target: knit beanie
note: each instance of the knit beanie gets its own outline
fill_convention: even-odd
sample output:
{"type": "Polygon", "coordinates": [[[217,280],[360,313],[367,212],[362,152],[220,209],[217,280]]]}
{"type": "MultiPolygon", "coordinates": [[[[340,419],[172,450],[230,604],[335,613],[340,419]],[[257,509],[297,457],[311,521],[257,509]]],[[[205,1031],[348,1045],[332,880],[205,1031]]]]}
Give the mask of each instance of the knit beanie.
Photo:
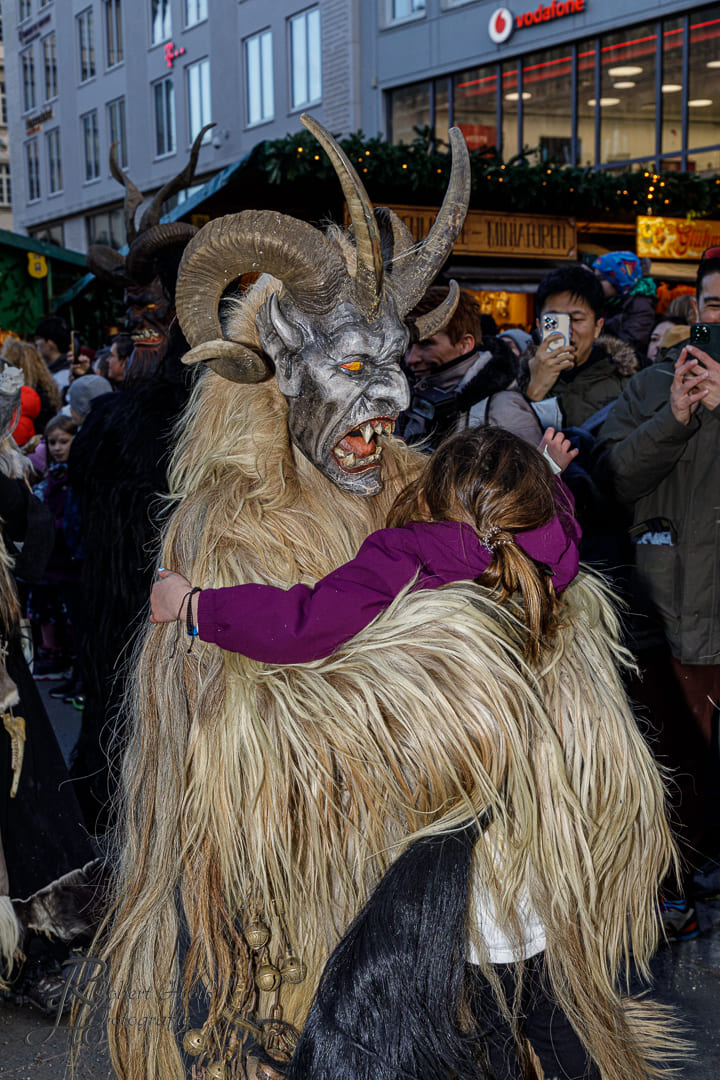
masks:
{"type": "Polygon", "coordinates": [[[94,375],[85,375],[73,381],[70,385],[68,391],[68,403],[73,410],[83,421],[90,411],[92,400],[100,396],[112,392],[113,388],[110,382],[102,376],[94,375]]]}
{"type": "Polygon", "coordinates": [[[643,276],[642,269],[639,258],[630,251],[620,251],[616,252],[609,252],[597,258],[593,264],[593,269],[597,271],[610,282],[621,296],[629,294],[633,287],[643,276]]]}
{"type": "Polygon", "coordinates": [[[510,338],[518,347],[521,354],[525,352],[532,342],[532,336],[528,333],[520,328],[511,328],[498,335],[499,338],[510,338]]]}

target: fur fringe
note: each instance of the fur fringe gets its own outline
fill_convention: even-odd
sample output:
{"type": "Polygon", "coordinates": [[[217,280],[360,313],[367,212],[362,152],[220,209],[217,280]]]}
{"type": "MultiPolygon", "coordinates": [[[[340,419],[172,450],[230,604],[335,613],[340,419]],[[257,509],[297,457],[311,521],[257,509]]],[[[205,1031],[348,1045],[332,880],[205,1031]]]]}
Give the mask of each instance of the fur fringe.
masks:
{"type": "Polygon", "coordinates": [[[7,983],[5,979],[9,977],[18,955],[21,939],[21,928],[14,911],[13,904],[8,896],[0,896],[0,988],[7,989],[7,983]]]}

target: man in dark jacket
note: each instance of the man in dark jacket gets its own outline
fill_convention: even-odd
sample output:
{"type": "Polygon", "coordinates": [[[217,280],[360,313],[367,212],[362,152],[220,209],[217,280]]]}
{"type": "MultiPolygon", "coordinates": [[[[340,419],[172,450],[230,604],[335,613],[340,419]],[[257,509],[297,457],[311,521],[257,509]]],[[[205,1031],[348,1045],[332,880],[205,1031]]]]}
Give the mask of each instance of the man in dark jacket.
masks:
{"type": "Polygon", "coordinates": [[[593,273],[581,265],[576,264],[553,271],[544,278],[537,290],[535,302],[538,329],[545,313],[567,314],[570,318],[570,343],[557,348],[557,338],[550,336],[545,338],[529,360],[529,373],[525,381],[527,398],[536,402],[548,398],[558,398],[563,426],[578,427],[619,395],[639,366],[634,353],[629,347],[611,348],[597,341],[603,329],[603,312],[605,300],[601,285],[593,273]]]}
{"type": "MultiPolygon", "coordinates": [[[[632,509],[636,578],[639,598],[648,602],[664,633],[671,655],[671,667],[665,663],[664,670],[673,672],[696,729],[683,732],[686,745],[697,735],[702,748],[695,766],[695,777],[702,779],[717,742],[717,711],[720,700],[720,487],[717,476],[720,457],[720,360],[695,346],[679,346],[658,363],[636,374],[616,403],[598,436],[598,472],[608,477],[618,498],[632,509]]],[[[697,321],[720,323],[720,258],[701,261],[697,279],[697,321]]],[[[662,664],[654,666],[654,678],[664,678],[662,664]]],[[[667,714],[657,719],[678,723],[667,714]]]]}
{"type": "MultiPolygon", "coordinates": [[[[496,338],[483,339],[480,306],[471,294],[461,291],[456,311],[445,330],[413,345],[408,352],[405,361],[412,394],[410,408],[399,418],[398,431],[407,442],[416,443],[423,440],[428,449],[433,448],[446,433],[475,425],[468,419],[472,406],[491,395],[514,384],[518,369],[517,358],[508,345],[496,338]]],[[[448,296],[448,286],[432,286],[411,314],[418,316],[432,310],[448,296]]]]}

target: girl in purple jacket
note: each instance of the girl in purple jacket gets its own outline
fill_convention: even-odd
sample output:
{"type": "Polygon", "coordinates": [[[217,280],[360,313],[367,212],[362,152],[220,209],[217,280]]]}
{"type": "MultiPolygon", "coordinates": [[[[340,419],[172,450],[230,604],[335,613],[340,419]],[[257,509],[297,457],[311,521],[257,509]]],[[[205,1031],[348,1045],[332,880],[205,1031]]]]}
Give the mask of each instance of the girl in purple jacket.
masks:
{"type": "Polygon", "coordinates": [[[194,589],[183,575],[161,568],[151,595],[152,622],[184,621],[189,635],[263,662],[275,664],[302,663],[326,657],[370,623],[410,584],[412,589],[435,588],[457,581],[474,580],[497,591],[499,603],[520,592],[528,630],[528,653],[536,655],[541,637],[551,628],[554,599],[577,574],[580,530],[572,515],[572,496],[560,481],[553,482],[550,468],[559,473],[576,454],[561,433],[548,429],[541,444],[546,460],[524,441],[501,428],[482,427],[463,432],[447,440],[429,460],[418,478],[399,495],[388,518],[388,528],[370,534],[355,558],[320,580],[315,586],[299,584],[287,590],[266,585],[248,584],[217,589],[194,589]]]}

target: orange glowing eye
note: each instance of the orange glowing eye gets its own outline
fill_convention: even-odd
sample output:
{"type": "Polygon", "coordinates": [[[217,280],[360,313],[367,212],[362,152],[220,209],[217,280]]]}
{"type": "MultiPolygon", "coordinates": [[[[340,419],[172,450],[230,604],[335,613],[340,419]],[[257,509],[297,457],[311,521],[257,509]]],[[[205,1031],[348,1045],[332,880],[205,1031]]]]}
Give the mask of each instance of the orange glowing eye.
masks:
{"type": "Polygon", "coordinates": [[[363,369],[364,365],[362,361],[352,361],[341,365],[343,369],[353,372],[358,372],[363,369]]]}

